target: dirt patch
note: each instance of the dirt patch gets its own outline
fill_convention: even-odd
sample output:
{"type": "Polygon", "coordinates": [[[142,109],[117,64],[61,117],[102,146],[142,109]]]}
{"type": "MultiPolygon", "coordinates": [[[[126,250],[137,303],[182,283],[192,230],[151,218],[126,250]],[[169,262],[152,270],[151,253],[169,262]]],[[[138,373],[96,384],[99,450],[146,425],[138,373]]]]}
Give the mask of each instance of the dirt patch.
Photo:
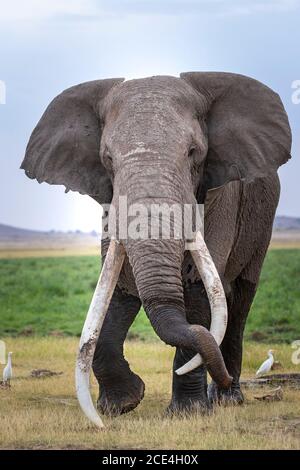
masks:
{"type": "Polygon", "coordinates": [[[62,375],[63,373],[64,372],[60,372],[52,371],[48,369],[35,369],[31,371],[30,376],[30,377],[35,378],[41,379],[42,378],[46,378],[54,376],[62,375]]]}

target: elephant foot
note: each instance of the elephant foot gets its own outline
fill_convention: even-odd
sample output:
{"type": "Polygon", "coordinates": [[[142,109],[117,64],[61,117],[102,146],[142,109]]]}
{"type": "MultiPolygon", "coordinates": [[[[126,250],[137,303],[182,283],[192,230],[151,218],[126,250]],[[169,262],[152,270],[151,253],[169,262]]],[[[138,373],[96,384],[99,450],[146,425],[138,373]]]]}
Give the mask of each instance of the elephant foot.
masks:
{"type": "Polygon", "coordinates": [[[166,416],[171,417],[181,415],[189,416],[195,414],[199,414],[204,416],[210,414],[213,408],[211,403],[207,400],[195,400],[191,399],[179,400],[173,399],[169,405],[166,410],[166,416]]]}
{"type": "Polygon", "coordinates": [[[208,396],[210,403],[217,403],[224,406],[231,405],[240,405],[244,403],[244,397],[242,392],[240,388],[240,383],[233,383],[229,390],[219,390],[216,384],[213,381],[208,387],[208,396]]]}
{"type": "Polygon", "coordinates": [[[111,386],[100,384],[100,395],[97,402],[97,408],[102,414],[115,417],[131,411],[136,408],[144,397],[145,384],[139,376],[133,373],[131,373],[130,377],[125,380],[123,379],[116,380],[114,384],[111,386]]]}

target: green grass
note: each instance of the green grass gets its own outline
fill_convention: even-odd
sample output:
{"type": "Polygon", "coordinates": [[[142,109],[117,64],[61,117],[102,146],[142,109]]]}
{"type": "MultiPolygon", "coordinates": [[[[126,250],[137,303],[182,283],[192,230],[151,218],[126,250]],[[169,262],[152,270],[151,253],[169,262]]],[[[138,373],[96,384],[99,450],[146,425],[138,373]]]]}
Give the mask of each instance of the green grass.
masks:
{"type": "MultiPolygon", "coordinates": [[[[300,437],[300,411],[299,390],[283,386],[283,400],[278,402],[264,402],[255,400],[254,396],[266,392],[271,387],[245,389],[245,406],[229,407],[216,407],[211,415],[203,416],[196,414],[188,417],[180,416],[170,417],[165,415],[165,410],[171,398],[171,372],[174,349],[159,342],[128,341],[125,347],[125,355],[133,371],[140,375],[146,384],[145,396],[140,405],[132,412],[115,418],[103,417],[105,428],[100,432],[91,425],[81,411],[75,394],[74,379],[74,363],[78,346],[78,339],[73,337],[22,337],[14,338],[6,337],[7,349],[13,351],[13,376],[10,389],[0,389],[1,449],[151,449],[225,449],[299,449],[300,437]],[[29,373],[35,368],[54,370],[63,374],[57,376],[41,379],[32,378],[29,373]]],[[[266,351],[271,345],[276,348],[276,344],[262,344],[245,342],[243,368],[243,379],[253,377],[255,371],[266,355],[266,351]]],[[[282,365],[284,372],[297,372],[297,366],[291,362],[291,349],[289,345],[281,345],[277,350],[276,356],[282,365]]],[[[91,391],[94,403],[98,394],[98,386],[92,374],[91,381],[91,391]]]]}
{"type": "MultiPolygon", "coordinates": [[[[42,335],[51,334],[80,335],[84,319],[99,275],[100,261],[97,256],[61,257],[5,259],[0,259],[0,319],[0,336],[23,334],[27,335],[36,334],[42,335]]],[[[131,329],[131,337],[139,337],[143,339],[156,337],[144,313],[141,312],[131,329]]]]}
{"type": "Polygon", "coordinates": [[[300,250],[296,249],[284,249],[282,250],[270,250],[267,255],[263,268],[258,289],[248,318],[246,330],[246,337],[253,339],[270,340],[277,342],[288,342],[300,338],[300,250]]]}
{"type": "MultiPolygon", "coordinates": [[[[0,260],[0,319],[0,335],[36,334],[43,335],[51,333],[56,334],[79,335],[88,306],[97,280],[100,267],[99,259],[95,256],[75,256],[54,258],[34,258],[4,259],[0,260]]],[[[257,295],[247,323],[246,337],[253,339],[280,341],[290,341],[300,338],[300,291],[299,287],[300,271],[300,250],[295,249],[287,250],[269,250],[265,263],[257,295]]],[[[143,311],[141,311],[134,323],[130,332],[131,336],[143,339],[153,339],[155,335],[143,311]]]]}

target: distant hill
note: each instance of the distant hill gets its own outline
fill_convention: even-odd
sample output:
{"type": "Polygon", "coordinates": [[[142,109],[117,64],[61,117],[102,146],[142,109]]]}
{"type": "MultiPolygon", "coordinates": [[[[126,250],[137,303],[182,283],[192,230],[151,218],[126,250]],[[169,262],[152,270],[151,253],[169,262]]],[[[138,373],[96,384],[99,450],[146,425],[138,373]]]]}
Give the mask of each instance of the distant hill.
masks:
{"type": "Polygon", "coordinates": [[[74,254],[99,254],[100,246],[100,235],[93,231],[89,233],[82,232],[78,230],[74,232],[44,231],[31,230],[14,227],[3,224],[0,224],[0,258],[7,257],[14,257],[19,253],[20,256],[27,253],[27,256],[34,255],[34,256],[51,254],[51,256],[74,252],[74,254]]]}
{"type": "MultiPolygon", "coordinates": [[[[85,254],[87,251],[99,254],[100,244],[100,234],[94,231],[87,233],[78,230],[65,232],[59,231],[42,231],[25,229],[11,226],[4,224],[0,224],[0,258],[6,256],[15,256],[16,252],[28,252],[28,257],[30,253],[39,251],[44,253],[48,251],[52,253],[62,253],[73,252],[77,254],[85,254]]],[[[274,227],[271,246],[276,247],[300,247],[300,218],[296,218],[284,216],[277,216],[274,222],[274,227]]]]}
{"type": "Polygon", "coordinates": [[[92,236],[97,237],[98,235],[96,231],[93,231],[88,233],[77,230],[73,232],[71,231],[65,232],[52,230],[50,231],[40,231],[20,228],[7,225],[3,224],[0,224],[0,242],[7,241],[18,240],[22,239],[23,240],[47,238],[59,238],[68,236],[77,237],[88,237],[92,236]]]}
{"type": "MultiPolygon", "coordinates": [[[[24,240],[40,238],[59,238],[72,235],[74,237],[85,237],[89,236],[97,237],[98,235],[96,231],[93,231],[88,233],[82,232],[78,230],[74,232],[70,231],[69,232],[55,231],[54,230],[48,231],[42,231],[26,229],[11,226],[4,224],[0,224],[0,241],[9,241],[22,239],[24,240]]],[[[274,231],[279,231],[300,230],[300,218],[284,216],[276,216],[273,227],[274,231]]]]}
{"type": "Polygon", "coordinates": [[[19,228],[3,224],[0,224],[0,239],[1,241],[5,240],[9,240],[21,238],[33,238],[40,237],[47,234],[47,232],[44,232],[19,228]]]}
{"type": "Polygon", "coordinates": [[[300,218],[284,216],[277,216],[275,219],[273,227],[275,231],[288,230],[300,230],[300,218]]]}

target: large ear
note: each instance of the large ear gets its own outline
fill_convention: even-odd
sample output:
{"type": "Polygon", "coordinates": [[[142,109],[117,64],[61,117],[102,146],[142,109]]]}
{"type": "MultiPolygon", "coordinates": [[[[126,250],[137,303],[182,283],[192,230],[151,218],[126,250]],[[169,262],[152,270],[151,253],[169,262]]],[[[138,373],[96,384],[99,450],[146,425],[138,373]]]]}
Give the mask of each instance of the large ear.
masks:
{"type": "Polygon", "coordinates": [[[256,80],[238,74],[215,72],[190,72],[179,75],[208,100],[209,110],[207,117],[208,133],[208,152],[204,174],[204,184],[201,192],[203,197],[208,189],[215,188],[233,180],[245,178],[249,180],[269,174],[271,170],[275,170],[290,158],[291,140],[291,132],[286,112],[278,95],[269,88],[256,80]]]}
{"type": "Polygon", "coordinates": [[[62,185],[66,186],[66,191],[71,190],[84,194],[88,194],[100,203],[110,203],[112,195],[112,186],[106,171],[102,165],[99,156],[101,133],[101,125],[99,119],[99,113],[101,109],[101,103],[111,88],[125,79],[121,78],[92,81],[81,84],[68,89],[55,98],[48,107],[31,135],[21,167],[31,179],[36,178],[39,183],[44,182],[51,184],[62,185]]]}

